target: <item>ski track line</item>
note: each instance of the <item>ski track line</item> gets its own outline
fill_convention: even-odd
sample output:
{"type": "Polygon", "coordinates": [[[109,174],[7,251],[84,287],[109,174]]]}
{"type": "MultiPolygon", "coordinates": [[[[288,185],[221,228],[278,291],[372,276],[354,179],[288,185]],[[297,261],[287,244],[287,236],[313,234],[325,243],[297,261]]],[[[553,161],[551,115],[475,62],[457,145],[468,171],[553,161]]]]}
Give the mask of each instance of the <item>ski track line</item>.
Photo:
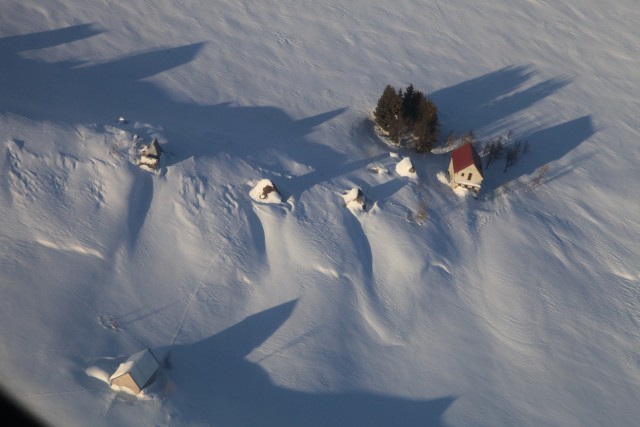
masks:
{"type": "MultiPolygon", "coordinates": [[[[196,283],[196,287],[189,297],[181,320],[177,329],[170,343],[170,347],[174,345],[183,328],[186,319],[190,309],[192,305],[195,300],[197,295],[204,285],[205,278],[206,278],[213,267],[218,257],[214,256],[207,267],[204,272],[201,276],[196,283]]],[[[218,253],[222,253],[232,241],[228,239],[224,246],[219,249],[218,253]]],[[[244,222],[243,221],[233,234],[237,234],[244,226],[244,222]]]]}
{"type": "Polygon", "coordinates": [[[101,389],[76,389],[78,390],[63,391],[59,392],[37,393],[25,395],[22,397],[27,400],[43,397],[56,396],[64,395],[77,394],[87,392],[98,392],[103,390],[101,389]]]}
{"type": "MultiPolygon", "coordinates": [[[[26,120],[30,122],[35,123],[44,127],[49,128],[62,133],[74,135],[80,135],[80,137],[83,141],[87,141],[82,134],[78,131],[72,132],[74,131],[68,131],[53,125],[43,122],[38,121],[21,115],[10,112],[8,112],[5,114],[21,119],[26,120]]],[[[13,126],[9,128],[14,129],[13,126]]]]}

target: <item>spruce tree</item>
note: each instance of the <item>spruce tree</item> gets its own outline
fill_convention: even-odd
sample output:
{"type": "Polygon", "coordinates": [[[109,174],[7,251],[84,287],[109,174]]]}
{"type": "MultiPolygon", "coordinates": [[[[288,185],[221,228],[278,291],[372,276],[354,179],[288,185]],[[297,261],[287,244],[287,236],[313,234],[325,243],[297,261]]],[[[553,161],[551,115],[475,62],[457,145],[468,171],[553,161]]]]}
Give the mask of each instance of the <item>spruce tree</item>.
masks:
{"type": "Polygon", "coordinates": [[[402,95],[394,89],[391,85],[387,85],[378,101],[377,106],[374,112],[375,123],[386,132],[391,132],[393,128],[397,128],[402,115],[402,95]]]}
{"type": "Polygon", "coordinates": [[[431,150],[437,142],[439,137],[440,126],[437,112],[437,108],[434,103],[424,97],[420,91],[420,96],[418,100],[417,111],[417,117],[413,126],[414,146],[417,152],[426,152],[431,150]]]}
{"type": "Polygon", "coordinates": [[[391,85],[387,85],[378,101],[374,114],[375,122],[388,136],[393,144],[400,145],[403,139],[410,137],[413,148],[419,152],[426,152],[431,150],[438,140],[440,127],[435,104],[426,98],[422,91],[416,90],[411,83],[405,90],[401,88],[397,90],[391,85]]]}
{"type": "Polygon", "coordinates": [[[418,118],[418,108],[420,101],[420,99],[425,97],[421,91],[416,91],[413,85],[414,84],[410,84],[404,92],[402,96],[403,98],[403,114],[407,123],[411,126],[418,118]]]}

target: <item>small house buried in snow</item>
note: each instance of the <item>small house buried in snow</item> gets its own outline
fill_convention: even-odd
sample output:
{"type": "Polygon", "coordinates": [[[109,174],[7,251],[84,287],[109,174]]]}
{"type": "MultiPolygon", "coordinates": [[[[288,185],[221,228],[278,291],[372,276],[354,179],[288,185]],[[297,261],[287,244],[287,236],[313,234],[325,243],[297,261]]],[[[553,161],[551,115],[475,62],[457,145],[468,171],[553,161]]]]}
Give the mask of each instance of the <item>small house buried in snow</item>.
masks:
{"type": "Polygon", "coordinates": [[[282,201],[281,195],[279,194],[278,190],[271,180],[267,179],[262,179],[254,186],[250,192],[250,196],[255,200],[259,202],[270,203],[281,203],[282,201]]]}
{"type": "Polygon", "coordinates": [[[154,375],[160,366],[158,361],[148,348],[132,355],[125,362],[120,364],[118,368],[109,379],[109,385],[116,390],[123,390],[135,394],[139,394],[142,389],[152,382],[154,375]]]}
{"type": "Polygon", "coordinates": [[[483,174],[482,163],[479,155],[470,143],[466,143],[452,152],[448,171],[449,175],[451,188],[455,190],[458,186],[471,190],[477,195],[480,189],[483,179],[483,174]]]}
{"type": "Polygon", "coordinates": [[[139,165],[148,167],[153,170],[157,169],[162,151],[157,139],[154,138],[153,142],[143,148],[140,152],[141,157],[138,163],[139,165]]]}
{"type": "Polygon", "coordinates": [[[356,208],[362,211],[366,211],[366,199],[361,189],[356,187],[352,189],[343,196],[345,201],[345,205],[350,208],[356,208]]]}

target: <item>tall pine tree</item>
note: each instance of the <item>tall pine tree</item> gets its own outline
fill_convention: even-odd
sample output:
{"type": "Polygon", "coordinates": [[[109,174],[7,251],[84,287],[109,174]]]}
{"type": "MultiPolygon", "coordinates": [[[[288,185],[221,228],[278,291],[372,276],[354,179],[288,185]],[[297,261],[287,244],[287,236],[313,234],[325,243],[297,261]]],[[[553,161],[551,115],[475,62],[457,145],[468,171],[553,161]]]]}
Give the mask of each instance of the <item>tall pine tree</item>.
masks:
{"type": "Polygon", "coordinates": [[[398,91],[391,85],[387,85],[382,95],[379,99],[374,114],[375,122],[389,137],[394,144],[400,145],[403,140],[410,139],[412,147],[419,152],[426,152],[431,150],[438,141],[440,127],[435,104],[426,98],[422,91],[416,90],[411,83],[404,91],[401,87],[398,91]]]}
{"type": "Polygon", "coordinates": [[[414,146],[417,152],[428,152],[434,147],[438,140],[439,136],[440,126],[437,112],[437,108],[434,103],[424,97],[424,95],[420,94],[417,109],[417,118],[413,126],[414,146]]]}
{"type": "Polygon", "coordinates": [[[401,120],[403,103],[401,94],[394,89],[391,85],[387,85],[378,101],[374,114],[376,124],[386,132],[390,133],[394,128],[398,128],[398,122],[401,120]]]}
{"type": "Polygon", "coordinates": [[[415,89],[412,83],[406,89],[402,95],[403,99],[403,114],[405,119],[409,126],[414,124],[418,117],[418,108],[420,101],[420,99],[425,97],[421,91],[415,89]]]}

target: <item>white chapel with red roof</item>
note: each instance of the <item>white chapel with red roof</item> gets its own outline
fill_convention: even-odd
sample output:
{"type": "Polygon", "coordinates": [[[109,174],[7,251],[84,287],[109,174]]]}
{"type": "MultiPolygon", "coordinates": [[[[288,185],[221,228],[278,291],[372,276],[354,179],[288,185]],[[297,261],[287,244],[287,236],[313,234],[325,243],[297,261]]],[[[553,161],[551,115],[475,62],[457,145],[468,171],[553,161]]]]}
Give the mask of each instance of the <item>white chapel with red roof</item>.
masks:
{"type": "Polygon", "coordinates": [[[448,170],[449,174],[451,188],[455,190],[456,188],[461,187],[471,190],[477,195],[480,189],[483,179],[483,172],[481,158],[477,152],[470,143],[466,143],[455,150],[451,154],[451,159],[448,170]]]}

